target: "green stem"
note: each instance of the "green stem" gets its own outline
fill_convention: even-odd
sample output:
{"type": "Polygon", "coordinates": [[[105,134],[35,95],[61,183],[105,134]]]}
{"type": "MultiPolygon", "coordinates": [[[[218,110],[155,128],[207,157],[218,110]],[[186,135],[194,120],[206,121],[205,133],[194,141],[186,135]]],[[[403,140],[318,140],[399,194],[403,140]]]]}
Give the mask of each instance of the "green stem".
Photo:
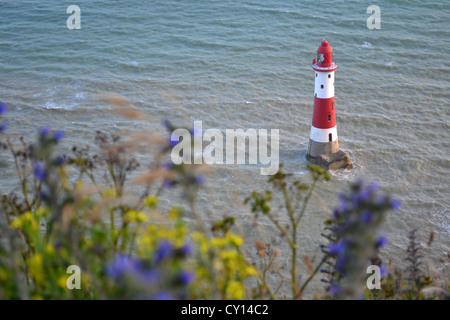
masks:
{"type": "Polygon", "coordinates": [[[322,265],[326,262],[327,258],[326,256],[318,265],[313,272],[308,278],[302,286],[299,291],[299,294],[302,294],[304,290],[309,283],[314,277],[320,269],[322,265]]]}
{"type": "Polygon", "coordinates": [[[304,214],[308,203],[310,198],[311,197],[316,185],[319,178],[317,177],[315,177],[313,182],[310,188],[309,187],[309,191],[304,200],[302,209],[297,219],[296,218],[296,223],[298,224],[304,214]]]}

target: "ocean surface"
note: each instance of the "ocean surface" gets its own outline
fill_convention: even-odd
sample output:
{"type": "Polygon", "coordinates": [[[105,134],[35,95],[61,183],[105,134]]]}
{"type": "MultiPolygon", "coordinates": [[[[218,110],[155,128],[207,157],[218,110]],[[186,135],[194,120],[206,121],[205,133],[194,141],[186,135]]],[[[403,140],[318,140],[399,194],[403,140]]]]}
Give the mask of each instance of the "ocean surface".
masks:
{"type": "MultiPolygon", "coordinates": [[[[335,73],[336,118],[340,145],[356,167],[352,170],[332,172],[332,181],[318,185],[317,194],[304,218],[300,238],[301,256],[307,255],[316,262],[320,257],[318,245],[323,222],[337,203],[337,195],[354,180],[378,181],[382,190],[403,202],[400,210],[389,214],[383,230],[390,242],[382,254],[386,265],[390,261],[403,269],[408,232],[417,228],[431,269],[441,275],[446,267],[448,277],[450,242],[450,146],[448,137],[450,126],[449,102],[450,98],[450,34],[448,30],[450,1],[250,1],[246,0],[194,1],[18,1],[0,0],[0,100],[9,104],[9,131],[33,138],[41,127],[46,125],[66,132],[65,147],[92,143],[96,131],[149,130],[162,133],[161,121],[166,118],[191,127],[196,119],[203,122],[203,129],[280,129],[280,159],[286,171],[308,183],[305,155],[308,143],[313,109],[314,77],[311,63],[322,40],[327,39],[333,48],[338,67],[335,73]],[[98,99],[98,93],[113,92],[126,97],[150,117],[146,122],[126,119],[113,112],[112,106],[98,99]],[[77,4],[81,10],[81,30],[69,30],[66,25],[68,5],[77,4]],[[381,10],[381,29],[368,29],[366,21],[371,14],[366,12],[369,5],[378,5],[381,10]],[[436,237],[431,249],[425,245],[432,230],[436,237]]],[[[288,251],[271,225],[263,219],[254,227],[249,209],[241,202],[252,190],[265,188],[267,177],[260,175],[259,168],[253,165],[215,165],[200,196],[200,207],[205,219],[218,219],[226,215],[236,216],[238,230],[245,232],[248,252],[254,255],[253,242],[257,238],[283,250],[278,265],[287,269],[288,251]]],[[[1,191],[6,192],[16,184],[11,163],[2,151],[0,171],[1,191]]],[[[321,284],[316,280],[312,288],[320,288],[321,284]]]]}

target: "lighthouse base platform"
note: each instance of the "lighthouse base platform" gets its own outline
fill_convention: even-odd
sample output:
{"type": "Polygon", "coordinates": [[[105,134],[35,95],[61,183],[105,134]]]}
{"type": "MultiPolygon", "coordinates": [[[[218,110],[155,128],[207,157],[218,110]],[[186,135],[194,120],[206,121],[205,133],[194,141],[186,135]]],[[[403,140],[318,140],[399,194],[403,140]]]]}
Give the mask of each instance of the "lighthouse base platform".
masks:
{"type": "Polygon", "coordinates": [[[307,160],[314,164],[315,164],[327,170],[348,169],[353,169],[353,164],[351,163],[349,157],[342,151],[340,150],[336,152],[331,154],[323,154],[316,156],[318,157],[313,157],[308,154],[306,156],[307,160]]]}

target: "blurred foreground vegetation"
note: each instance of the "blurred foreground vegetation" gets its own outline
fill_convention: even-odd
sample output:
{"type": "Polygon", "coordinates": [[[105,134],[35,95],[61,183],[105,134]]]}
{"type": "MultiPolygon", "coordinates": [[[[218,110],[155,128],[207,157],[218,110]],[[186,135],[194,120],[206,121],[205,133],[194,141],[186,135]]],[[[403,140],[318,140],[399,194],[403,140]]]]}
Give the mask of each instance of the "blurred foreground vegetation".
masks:
{"type": "MultiPolygon", "coordinates": [[[[0,206],[0,299],[302,299],[308,286],[315,276],[323,280],[323,290],[314,294],[316,299],[440,299],[448,297],[448,275],[443,275],[446,286],[436,287],[424,261],[415,230],[409,234],[410,244],[405,255],[409,267],[403,271],[384,264],[378,257],[380,248],[387,244],[387,240],[380,232],[386,213],[399,207],[398,201],[382,193],[377,184],[358,181],[338,195],[340,203],[323,226],[323,233],[316,238],[322,252],[321,260],[315,263],[302,256],[299,241],[299,227],[308,211],[308,203],[314,192],[320,194],[320,185],[331,178],[328,172],[309,164],[311,178],[307,184],[281,170],[269,178],[266,192],[254,191],[243,201],[249,206],[249,216],[268,221],[289,249],[288,281],[290,294],[279,294],[280,284],[274,282],[270,276],[281,251],[267,243],[255,240],[256,261],[245,255],[243,235],[237,233],[234,224],[240,222],[230,215],[209,225],[201,219],[196,197],[210,169],[203,165],[174,165],[168,156],[175,143],[165,137],[142,133],[127,137],[97,132],[94,143],[91,147],[74,146],[70,154],[61,154],[58,146],[64,137],[64,132],[45,127],[29,140],[8,131],[7,105],[0,102],[0,128],[1,158],[11,157],[19,188],[11,187],[11,193],[2,195],[0,206]],[[158,202],[163,193],[175,188],[183,193],[184,203],[172,203],[170,209],[162,210],[158,202]],[[371,265],[378,266],[381,274],[381,288],[369,290],[366,286],[369,275],[366,268],[371,265]],[[149,167],[142,166],[135,155],[143,150],[153,150],[153,161],[149,167]],[[140,185],[144,191],[137,196],[128,185],[140,185]],[[302,267],[309,276],[301,281],[298,275],[302,267]],[[289,221],[288,227],[279,221],[282,215],[289,221]]],[[[142,115],[129,106],[125,99],[114,97],[109,99],[127,117],[138,118],[142,115]]],[[[168,121],[164,121],[169,136],[175,127],[168,121]]],[[[4,166],[1,170],[14,170],[4,166]]]]}

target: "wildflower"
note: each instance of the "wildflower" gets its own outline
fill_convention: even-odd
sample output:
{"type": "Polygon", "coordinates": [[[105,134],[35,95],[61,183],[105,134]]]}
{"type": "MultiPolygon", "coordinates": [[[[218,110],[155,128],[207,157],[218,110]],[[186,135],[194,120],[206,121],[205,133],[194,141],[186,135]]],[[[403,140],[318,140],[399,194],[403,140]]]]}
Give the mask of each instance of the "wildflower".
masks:
{"type": "Polygon", "coordinates": [[[1,123],[0,126],[0,132],[2,132],[6,131],[6,130],[8,127],[8,122],[5,121],[1,123]]]}
{"type": "Polygon", "coordinates": [[[59,130],[54,133],[54,138],[56,142],[57,142],[61,141],[64,137],[65,135],[64,131],[59,130]]]}
{"type": "Polygon", "coordinates": [[[361,190],[358,194],[358,197],[360,201],[364,202],[369,200],[370,198],[371,193],[369,189],[365,189],[361,190]]]}
{"type": "Polygon", "coordinates": [[[185,271],[181,271],[179,275],[178,276],[178,281],[183,285],[188,285],[192,283],[195,277],[195,276],[193,273],[185,271]]]}
{"type": "Polygon", "coordinates": [[[141,279],[145,282],[150,283],[155,283],[157,282],[159,277],[157,272],[153,270],[146,270],[144,271],[143,271],[139,274],[141,279]]]}
{"type": "Polygon", "coordinates": [[[152,298],[155,300],[173,300],[173,298],[169,293],[163,292],[161,292],[157,294],[152,298]]]}
{"type": "Polygon", "coordinates": [[[183,258],[187,257],[191,255],[193,251],[192,245],[190,243],[186,243],[181,247],[177,249],[177,255],[178,255],[182,258],[183,258]]]}
{"type": "Polygon", "coordinates": [[[383,276],[387,275],[388,269],[387,271],[387,267],[383,266],[381,266],[380,269],[380,275],[383,276]]]}
{"type": "Polygon", "coordinates": [[[171,169],[173,166],[174,165],[170,162],[163,162],[161,166],[166,169],[171,169]]]}
{"type": "Polygon", "coordinates": [[[120,254],[107,266],[106,272],[111,278],[116,279],[120,278],[123,274],[133,274],[139,271],[140,267],[140,262],[126,255],[120,254]]]}
{"type": "Polygon", "coordinates": [[[45,138],[46,137],[49,135],[51,130],[50,129],[48,126],[44,126],[46,127],[42,127],[40,130],[40,136],[45,138]]]}
{"type": "Polygon", "coordinates": [[[34,164],[34,174],[36,178],[40,181],[42,181],[44,180],[46,175],[44,165],[42,164],[43,163],[39,161],[34,164]]]}
{"type": "Polygon", "coordinates": [[[368,189],[370,192],[374,192],[378,191],[379,187],[378,183],[377,182],[373,182],[368,185],[368,189]]]}
{"type": "Polygon", "coordinates": [[[4,114],[7,112],[7,108],[8,109],[6,104],[2,102],[0,102],[0,115],[4,114]]]}
{"type": "Polygon", "coordinates": [[[166,240],[163,240],[160,244],[156,251],[155,256],[155,262],[158,263],[159,263],[168,257],[172,254],[172,246],[170,242],[166,240]]]}
{"type": "Polygon", "coordinates": [[[167,130],[171,130],[171,125],[169,120],[168,119],[164,119],[162,122],[162,124],[167,130]]]}
{"type": "Polygon", "coordinates": [[[361,216],[361,221],[365,224],[369,223],[372,219],[372,213],[369,211],[367,210],[363,212],[361,216]]]}
{"type": "Polygon", "coordinates": [[[397,200],[395,200],[395,199],[391,201],[390,205],[392,210],[397,210],[401,205],[401,201],[397,200]]]}
{"type": "Polygon", "coordinates": [[[168,189],[172,187],[173,186],[173,182],[169,180],[165,180],[163,183],[163,188],[168,189]]]}
{"type": "Polygon", "coordinates": [[[60,155],[58,156],[57,156],[55,160],[55,164],[56,166],[60,166],[64,165],[64,164],[66,161],[66,156],[64,155],[60,155]]]}
{"type": "Polygon", "coordinates": [[[343,243],[342,241],[338,243],[331,243],[328,247],[328,252],[331,254],[339,254],[344,251],[346,247],[345,243],[343,243]]]}
{"type": "Polygon", "coordinates": [[[333,285],[332,285],[330,289],[330,293],[333,295],[336,295],[341,291],[339,286],[335,284],[333,285]]]}
{"type": "Polygon", "coordinates": [[[377,229],[380,225],[385,211],[398,208],[400,204],[398,200],[392,200],[387,196],[379,193],[379,188],[377,183],[365,184],[362,180],[352,185],[350,193],[343,193],[339,194],[340,205],[334,212],[334,224],[329,229],[331,233],[329,236],[333,239],[339,239],[329,245],[325,250],[335,261],[332,269],[327,272],[331,275],[329,293],[333,296],[340,298],[357,298],[360,294],[360,288],[356,285],[364,279],[365,275],[363,271],[367,263],[376,255],[378,250],[387,244],[387,240],[385,236],[377,236],[377,229]]]}
{"type": "Polygon", "coordinates": [[[333,217],[336,219],[338,219],[340,214],[340,211],[338,209],[334,209],[333,212],[333,217]]]}
{"type": "Polygon", "coordinates": [[[197,176],[195,182],[198,184],[202,184],[205,180],[205,179],[204,175],[201,174],[197,176]]]}
{"type": "Polygon", "coordinates": [[[387,238],[385,236],[381,236],[377,239],[376,246],[380,248],[381,248],[385,246],[386,246],[387,242],[387,238]]]}
{"type": "Polygon", "coordinates": [[[179,140],[174,140],[170,139],[169,142],[170,147],[175,147],[179,142],[179,140]]]}

